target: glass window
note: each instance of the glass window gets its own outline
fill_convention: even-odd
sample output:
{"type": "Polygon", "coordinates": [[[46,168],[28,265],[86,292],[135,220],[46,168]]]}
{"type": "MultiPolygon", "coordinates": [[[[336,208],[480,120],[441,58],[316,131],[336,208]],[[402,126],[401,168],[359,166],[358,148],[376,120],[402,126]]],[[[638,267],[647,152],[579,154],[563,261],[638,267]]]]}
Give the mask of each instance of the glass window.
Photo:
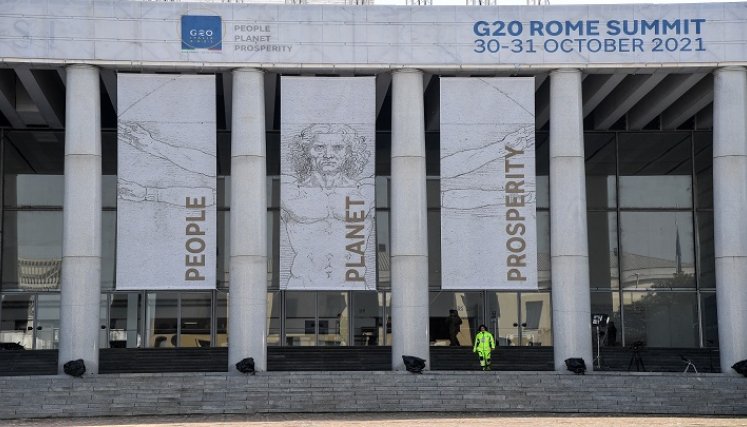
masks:
{"type": "Polygon", "coordinates": [[[486,325],[494,336],[498,346],[521,346],[519,322],[519,313],[518,294],[514,292],[487,292],[487,312],[488,322],[486,325]]]}
{"type": "Polygon", "coordinates": [[[550,213],[546,211],[539,211],[536,213],[537,229],[537,258],[538,280],[538,288],[546,290],[551,288],[551,265],[550,242],[550,213]]]}
{"type": "Polygon", "coordinates": [[[624,288],[695,288],[694,254],[692,227],[692,214],[688,212],[620,212],[622,263],[622,283],[624,288]]]}
{"type": "Polygon", "coordinates": [[[715,289],[716,285],[715,266],[714,233],[713,212],[696,212],[696,219],[698,252],[698,262],[697,266],[698,280],[698,287],[701,289],[715,289]]]}
{"type": "MultiPolygon", "coordinates": [[[[436,176],[440,175],[440,132],[431,132],[429,131],[425,133],[425,150],[426,174],[436,176]]],[[[437,85],[439,80],[434,79],[437,85]]]]}
{"type": "Polygon", "coordinates": [[[42,294],[37,296],[36,313],[36,322],[35,326],[36,332],[36,349],[56,349],[59,341],[60,315],[60,294],[42,294]]]}
{"type": "Polygon", "coordinates": [[[280,337],[281,335],[281,292],[267,292],[267,346],[277,346],[281,345],[280,337]]]}
{"type": "Polygon", "coordinates": [[[608,346],[612,347],[625,345],[622,341],[622,324],[620,298],[618,292],[591,292],[591,314],[602,314],[608,316],[608,320],[607,324],[599,328],[593,327],[592,342],[595,349],[598,342],[596,340],[598,336],[600,340],[600,346],[608,346]]]}
{"type": "Polygon", "coordinates": [[[59,290],[62,259],[62,211],[6,211],[4,215],[3,246],[3,290],[16,289],[37,291],[42,290],[59,290]]]}
{"type": "Polygon", "coordinates": [[[375,181],[375,196],[376,208],[388,208],[389,204],[390,178],[387,176],[376,176],[375,181]]]}
{"type": "Polygon", "coordinates": [[[101,289],[111,290],[115,288],[115,274],[116,234],[116,211],[104,211],[102,214],[102,243],[101,278],[101,289]]]}
{"type": "Polygon", "coordinates": [[[615,134],[588,133],[584,137],[585,155],[586,187],[587,207],[591,209],[596,208],[614,208],[616,204],[616,178],[617,172],[615,134]]]}
{"type": "Polygon", "coordinates": [[[590,287],[593,289],[603,289],[616,288],[619,286],[618,267],[617,216],[615,212],[594,212],[592,211],[587,213],[588,233],[588,242],[590,277],[590,287]]]}
{"type": "Polygon", "coordinates": [[[117,175],[102,175],[102,207],[107,208],[116,208],[117,194],[117,175]]]}
{"type": "Polygon", "coordinates": [[[291,346],[312,346],[316,345],[316,296],[315,292],[309,292],[285,291],[286,307],[285,334],[286,345],[291,346]]]}
{"type": "MultiPolygon", "coordinates": [[[[376,132],[376,166],[375,174],[378,176],[387,176],[391,175],[391,132],[388,131],[384,132],[376,132]]],[[[387,114],[381,114],[379,117],[387,122],[389,118],[387,114]]],[[[388,108],[386,101],[382,107],[385,112],[388,108]]],[[[377,123],[377,128],[381,128],[381,123],[377,123]]],[[[384,126],[388,128],[388,123],[384,126]]]]}
{"type": "Polygon", "coordinates": [[[428,260],[429,268],[428,273],[429,289],[441,289],[441,253],[440,214],[440,210],[428,210],[427,215],[427,226],[428,234],[427,238],[428,252],[428,260]]]}
{"type": "Polygon", "coordinates": [[[64,132],[31,131],[5,132],[3,157],[4,189],[3,199],[4,206],[62,206],[64,194],[64,132]]]}
{"type": "Polygon", "coordinates": [[[521,313],[519,325],[521,328],[521,341],[523,346],[552,346],[552,322],[551,297],[549,293],[545,292],[521,292],[520,295],[521,308],[520,306],[521,313]]]}
{"type": "MultiPolygon", "coordinates": [[[[266,139],[266,152],[267,160],[266,167],[268,175],[280,175],[280,131],[269,131],[265,133],[266,139]]],[[[275,122],[279,122],[278,118],[275,122]]]]}
{"type": "Polygon", "coordinates": [[[177,347],[178,305],[178,293],[174,292],[153,292],[147,294],[147,313],[148,325],[149,347],[177,347]]]}
{"type": "Polygon", "coordinates": [[[354,310],[353,321],[354,328],[352,345],[359,346],[370,346],[383,345],[384,332],[383,329],[384,325],[383,321],[384,313],[384,294],[379,292],[369,291],[362,291],[358,292],[352,292],[352,297],[354,310]]]}
{"type": "Polygon", "coordinates": [[[537,208],[542,208],[546,209],[550,207],[549,194],[549,134],[545,132],[537,132],[536,137],[535,163],[537,208]]]}
{"type": "Polygon", "coordinates": [[[217,253],[216,257],[217,269],[217,289],[227,289],[229,285],[230,277],[229,278],[230,264],[230,211],[217,211],[217,253]]]}
{"type": "Polygon", "coordinates": [[[473,346],[473,337],[476,333],[478,326],[482,323],[483,301],[482,292],[462,292],[441,291],[430,293],[430,303],[429,310],[430,316],[429,329],[431,345],[440,346],[473,346]]]}
{"type": "Polygon", "coordinates": [[[5,206],[20,207],[43,206],[62,206],[64,194],[64,175],[19,174],[15,175],[6,174],[4,177],[4,200],[5,206]]]}
{"type": "Polygon", "coordinates": [[[620,205],[624,208],[687,208],[692,206],[691,133],[656,133],[648,132],[646,133],[623,133],[619,135],[620,193],[620,205]]]}
{"type": "Polygon", "coordinates": [[[436,177],[428,177],[426,181],[426,200],[428,209],[440,209],[441,198],[440,179],[436,177]]]}
{"type": "Polygon", "coordinates": [[[703,330],[703,346],[710,348],[719,347],[717,305],[717,301],[716,294],[711,292],[701,293],[701,311],[703,330]]]}
{"type": "Polygon", "coordinates": [[[699,335],[697,301],[697,293],[691,292],[650,291],[652,292],[623,292],[623,300],[625,341],[627,345],[639,341],[648,347],[699,347],[699,335]]]}
{"type": "Polygon", "coordinates": [[[25,349],[29,350],[33,349],[34,327],[34,299],[33,295],[11,295],[7,294],[0,297],[2,304],[0,307],[0,342],[4,349],[25,349]]]}
{"type": "Polygon", "coordinates": [[[182,293],[180,300],[180,328],[179,347],[211,347],[211,305],[212,297],[211,293],[203,292],[205,293],[182,293]]]}
{"type": "Polygon", "coordinates": [[[102,131],[102,206],[106,208],[116,208],[117,204],[117,135],[115,131],[102,131]]]}
{"type": "Polygon", "coordinates": [[[142,326],[141,310],[142,306],[142,293],[115,293],[111,295],[111,301],[109,309],[109,331],[108,346],[111,348],[138,348],[142,346],[141,330],[142,326]]]}
{"type": "Polygon", "coordinates": [[[272,210],[267,213],[267,219],[268,229],[267,234],[268,256],[267,275],[268,285],[269,289],[279,289],[279,279],[280,251],[279,247],[280,231],[279,222],[280,224],[280,214],[279,210],[272,210]]]}
{"type": "Polygon", "coordinates": [[[381,210],[376,210],[376,217],[377,252],[378,276],[378,289],[382,290],[391,288],[390,277],[390,249],[391,247],[389,239],[390,226],[389,225],[389,211],[381,210]]]}
{"type": "Polygon", "coordinates": [[[217,161],[217,172],[219,176],[228,176],[231,172],[230,168],[231,166],[231,132],[218,132],[216,141],[217,161]]]}
{"type": "Polygon", "coordinates": [[[490,331],[496,337],[497,345],[502,346],[552,346],[552,313],[550,292],[487,292],[487,313],[488,321],[486,325],[490,331]]]}
{"type": "Polygon", "coordinates": [[[109,348],[108,341],[107,316],[109,301],[109,295],[104,293],[100,294],[99,311],[99,326],[100,324],[98,342],[99,348],[109,348]]]}
{"type": "Polygon", "coordinates": [[[694,135],[694,152],[695,190],[696,208],[701,209],[706,209],[713,208],[713,154],[712,133],[708,132],[696,132],[694,135]]]}
{"type": "MultiPolygon", "coordinates": [[[[223,208],[224,209],[230,207],[230,176],[217,176],[217,208],[219,209],[223,208]]],[[[268,192],[268,197],[270,194],[268,192]]]]}
{"type": "Polygon", "coordinates": [[[345,346],[350,345],[350,313],[347,292],[318,292],[318,346],[345,346]]]}
{"type": "Polygon", "coordinates": [[[267,176],[267,198],[268,208],[280,208],[280,176],[267,176]]]}
{"type": "Polygon", "coordinates": [[[216,338],[215,347],[228,347],[228,333],[227,329],[228,325],[228,294],[220,291],[216,293],[217,297],[216,306],[216,338]]]}

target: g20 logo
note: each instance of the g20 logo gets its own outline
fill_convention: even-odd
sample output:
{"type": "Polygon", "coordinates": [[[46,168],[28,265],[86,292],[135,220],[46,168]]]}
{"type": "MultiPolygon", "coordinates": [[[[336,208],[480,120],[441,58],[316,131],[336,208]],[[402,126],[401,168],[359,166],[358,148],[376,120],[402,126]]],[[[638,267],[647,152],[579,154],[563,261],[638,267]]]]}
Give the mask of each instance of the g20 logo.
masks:
{"type": "Polygon", "coordinates": [[[190,37],[194,37],[209,38],[213,37],[214,33],[214,31],[209,29],[206,30],[202,29],[193,29],[189,31],[190,37]]]}
{"type": "Polygon", "coordinates": [[[211,50],[222,50],[222,22],[220,16],[183,15],[181,21],[182,50],[206,49],[211,50]]]}

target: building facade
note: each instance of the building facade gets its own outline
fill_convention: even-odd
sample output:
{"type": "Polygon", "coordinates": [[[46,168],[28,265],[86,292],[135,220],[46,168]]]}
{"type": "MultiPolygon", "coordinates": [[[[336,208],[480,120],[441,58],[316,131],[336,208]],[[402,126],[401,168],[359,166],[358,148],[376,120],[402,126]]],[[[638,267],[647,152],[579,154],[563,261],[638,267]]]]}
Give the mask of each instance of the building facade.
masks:
{"type": "MultiPolygon", "coordinates": [[[[638,342],[656,349],[718,349],[722,373],[747,356],[747,340],[739,327],[747,321],[747,238],[742,212],[747,209],[747,41],[743,38],[747,9],[742,3],[542,7],[418,7],[228,4],[46,0],[42,2],[1,2],[0,107],[2,130],[2,268],[0,342],[7,349],[58,350],[58,364],[81,358],[96,373],[100,351],[111,348],[228,347],[228,369],[244,357],[254,357],[258,370],[267,370],[267,347],[347,347],[356,352],[391,346],[391,369],[403,369],[401,355],[415,355],[430,361],[432,348],[453,344],[447,323],[451,309],[463,320],[456,337],[460,346],[471,347],[476,328],[484,323],[503,347],[552,347],[554,369],[564,370],[564,359],[581,356],[591,368],[600,347],[627,348],[638,342]],[[448,106],[441,103],[445,78],[485,79],[494,78],[533,78],[537,281],[535,289],[496,289],[476,283],[460,290],[442,282],[442,207],[442,126],[448,106]],[[282,88],[289,77],[326,79],[373,78],[375,227],[375,289],[288,289],[281,283],[284,222],[282,143],[288,103],[282,88]],[[121,246],[122,155],[123,81],[132,77],[204,77],[214,82],[212,96],[197,100],[184,95],[215,128],[215,284],[199,290],[165,284],[156,270],[136,289],[121,289],[121,246]],[[608,316],[599,330],[592,322],[593,313],[608,316]],[[186,17],[210,18],[192,29],[186,17]]],[[[470,103],[490,105],[486,93],[470,103]]]]}

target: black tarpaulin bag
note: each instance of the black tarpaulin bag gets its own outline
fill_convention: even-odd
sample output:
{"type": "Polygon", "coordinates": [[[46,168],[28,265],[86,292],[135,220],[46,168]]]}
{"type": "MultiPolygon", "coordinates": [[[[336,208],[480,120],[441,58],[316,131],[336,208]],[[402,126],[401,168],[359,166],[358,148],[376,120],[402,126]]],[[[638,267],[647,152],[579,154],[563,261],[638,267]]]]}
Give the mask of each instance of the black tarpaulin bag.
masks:
{"type": "Polygon", "coordinates": [[[425,367],[425,359],[419,358],[419,357],[403,355],[402,358],[405,365],[407,371],[420,374],[425,367]]]}
{"type": "Polygon", "coordinates": [[[584,374],[586,369],[585,363],[582,358],[570,358],[565,360],[566,368],[576,374],[584,374]]]}
{"type": "Polygon", "coordinates": [[[74,377],[81,377],[86,371],[85,365],[83,359],[76,359],[78,360],[69,361],[63,365],[63,369],[64,373],[74,377]]]}
{"type": "Polygon", "coordinates": [[[746,377],[747,377],[747,360],[743,360],[736,363],[732,366],[732,369],[746,377]]]}
{"type": "Polygon", "coordinates": [[[253,374],[255,373],[255,366],[253,358],[245,358],[240,361],[235,365],[237,370],[242,373],[253,374]]]}

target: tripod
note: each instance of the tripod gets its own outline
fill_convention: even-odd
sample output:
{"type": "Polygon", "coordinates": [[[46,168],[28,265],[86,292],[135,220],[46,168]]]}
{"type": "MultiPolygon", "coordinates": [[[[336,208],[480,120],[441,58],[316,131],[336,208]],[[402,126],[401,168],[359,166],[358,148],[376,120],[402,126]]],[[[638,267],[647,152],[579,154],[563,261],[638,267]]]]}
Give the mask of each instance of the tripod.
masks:
{"type": "Polygon", "coordinates": [[[637,372],[638,371],[645,371],[645,367],[642,359],[640,355],[640,346],[632,346],[633,353],[630,360],[628,370],[629,372],[635,362],[637,372]]]}
{"type": "Polygon", "coordinates": [[[688,372],[691,367],[695,373],[698,373],[697,369],[695,365],[692,361],[692,360],[682,355],[680,355],[681,360],[687,363],[686,367],[683,372],[686,373],[688,372]]]}
{"type": "Polygon", "coordinates": [[[597,346],[597,354],[593,361],[592,362],[592,366],[596,361],[596,365],[597,369],[601,369],[601,351],[600,347],[601,337],[603,333],[603,332],[600,331],[600,327],[599,324],[596,324],[597,346]]]}

